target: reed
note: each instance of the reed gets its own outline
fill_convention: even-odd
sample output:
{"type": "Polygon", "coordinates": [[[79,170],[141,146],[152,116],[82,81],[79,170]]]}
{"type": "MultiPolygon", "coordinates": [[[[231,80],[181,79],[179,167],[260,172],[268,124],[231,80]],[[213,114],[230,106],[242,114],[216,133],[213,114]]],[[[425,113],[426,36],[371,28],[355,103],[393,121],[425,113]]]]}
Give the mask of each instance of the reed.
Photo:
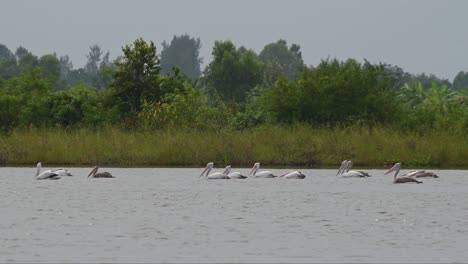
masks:
{"type": "Polygon", "coordinates": [[[0,165],[33,165],[39,161],[49,165],[64,165],[85,166],[97,164],[111,166],[200,166],[212,161],[219,165],[230,164],[237,166],[250,166],[257,161],[265,165],[335,166],[345,159],[352,159],[357,166],[383,166],[399,161],[406,165],[451,166],[468,166],[468,137],[463,134],[455,134],[448,131],[438,131],[428,132],[423,135],[411,132],[405,133],[382,127],[376,127],[372,129],[351,127],[341,128],[318,128],[300,124],[291,126],[265,126],[244,130],[223,129],[218,131],[210,130],[203,131],[182,129],[146,130],[129,131],[107,126],[99,130],[89,129],[68,130],[64,129],[37,129],[33,128],[16,130],[9,134],[0,136],[0,165]]]}

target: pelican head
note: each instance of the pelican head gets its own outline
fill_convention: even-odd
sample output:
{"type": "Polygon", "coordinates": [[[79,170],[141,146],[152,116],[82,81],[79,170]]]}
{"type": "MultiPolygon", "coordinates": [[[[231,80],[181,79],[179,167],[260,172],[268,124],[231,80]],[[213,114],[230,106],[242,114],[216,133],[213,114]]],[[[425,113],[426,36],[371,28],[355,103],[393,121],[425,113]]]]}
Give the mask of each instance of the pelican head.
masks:
{"type": "Polygon", "coordinates": [[[248,175],[249,177],[253,172],[254,176],[255,174],[259,169],[260,167],[260,163],[258,162],[256,162],[251,170],[248,175]]]}
{"type": "Polygon", "coordinates": [[[223,174],[228,175],[231,171],[231,166],[229,165],[227,166],[226,166],[224,171],[223,174]]]}
{"type": "Polygon", "coordinates": [[[342,161],[341,165],[336,175],[337,176],[341,173],[343,173],[346,169],[348,161],[347,160],[343,160],[345,161],[342,161]]]}
{"type": "Polygon", "coordinates": [[[89,177],[95,174],[95,172],[96,174],[98,170],[98,166],[95,166],[89,174],[88,177],[89,177]]]}
{"type": "Polygon", "coordinates": [[[206,166],[202,173],[201,173],[199,177],[203,176],[205,173],[206,171],[206,175],[204,176],[207,176],[212,169],[214,165],[214,163],[212,162],[208,162],[206,166]]]}
{"type": "Polygon", "coordinates": [[[352,168],[353,164],[352,160],[350,160],[347,162],[346,171],[347,172],[352,168]]]}
{"type": "Polygon", "coordinates": [[[396,178],[396,176],[399,172],[401,167],[401,163],[399,162],[395,164],[394,163],[393,167],[392,167],[383,175],[386,175],[393,171],[395,171],[394,178],[396,178]]]}
{"type": "Polygon", "coordinates": [[[34,176],[38,176],[40,173],[42,165],[41,162],[38,162],[37,164],[37,168],[36,175],[34,176]]]}
{"type": "Polygon", "coordinates": [[[304,179],[306,177],[305,174],[304,174],[300,171],[298,171],[299,175],[298,176],[299,179],[304,179]]]}

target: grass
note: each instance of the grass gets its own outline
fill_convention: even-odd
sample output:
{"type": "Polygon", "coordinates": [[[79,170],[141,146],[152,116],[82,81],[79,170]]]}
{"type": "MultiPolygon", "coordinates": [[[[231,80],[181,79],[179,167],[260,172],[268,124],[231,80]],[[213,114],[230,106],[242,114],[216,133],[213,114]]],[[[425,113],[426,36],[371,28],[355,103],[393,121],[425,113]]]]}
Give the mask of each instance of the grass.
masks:
{"type": "Polygon", "coordinates": [[[249,166],[258,161],[264,165],[335,166],[345,159],[352,159],[356,166],[386,166],[398,161],[406,165],[421,165],[447,167],[468,165],[468,135],[453,134],[449,131],[435,131],[420,135],[413,133],[405,133],[381,127],[370,130],[352,127],[332,129],[328,128],[316,128],[306,125],[266,126],[244,130],[235,130],[225,129],[218,131],[211,130],[205,131],[168,129],[164,130],[146,130],[130,131],[109,127],[98,130],[88,129],[67,130],[63,129],[28,129],[16,130],[9,134],[0,136],[0,165],[35,165],[39,160],[48,165],[68,165],[81,166],[90,165],[125,166],[200,166],[212,161],[219,165],[228,164],[235,166],[249,166]]]}

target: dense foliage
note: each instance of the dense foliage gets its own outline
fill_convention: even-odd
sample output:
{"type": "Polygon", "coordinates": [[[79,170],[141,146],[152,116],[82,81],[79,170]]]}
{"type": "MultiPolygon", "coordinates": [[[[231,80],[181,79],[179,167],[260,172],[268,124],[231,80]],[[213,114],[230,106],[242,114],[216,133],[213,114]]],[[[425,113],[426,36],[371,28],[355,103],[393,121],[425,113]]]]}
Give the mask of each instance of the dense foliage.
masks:
{"type": "Polygon", "coordinates": [[[162,128],[217,129],[224,128],[241,129],[263,125],[283,123],[302,123],[325,127],[353,126],[368,127],[383,126],[402,131],[411,131],[424,134],[428,131],[446,130],[464,135],[468,132],[468,73],[460,71],[452,83],[432,75],[421,74],[415,75],[405,72],[400,67],[383,64],[375,64],[365,61],[327,59],[315,66],[304,66],[299,45],[293,44],[288,47],[287,42],[283,40],[268,44],[258,55],[252,50],[236,46],[230,41],[215,41],[212,53],[213,59],[201,72],[200,67],[202,60],[199,56],[200,40],[183,35],[172,40],[170,44],[165,42],[160,56],[153,42],[147,42],[141,38],[122,48],[123,55],[111,62],[109,52],[104,53],[98,45],[91,46],[86,65],[76,70],[68,57],[49,54],[38,57],[23,47],[18,47],[14,53],[0,43],[0,129],[7,132],[21,127],[62,128],[74,127],[93,128],[109,125],[127,128],[162,128]]]}

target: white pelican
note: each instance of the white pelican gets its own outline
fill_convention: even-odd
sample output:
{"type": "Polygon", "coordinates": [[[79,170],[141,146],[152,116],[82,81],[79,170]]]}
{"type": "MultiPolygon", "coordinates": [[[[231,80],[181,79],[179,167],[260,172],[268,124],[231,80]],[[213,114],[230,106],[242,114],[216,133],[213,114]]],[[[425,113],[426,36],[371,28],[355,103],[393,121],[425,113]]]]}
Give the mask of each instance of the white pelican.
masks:
{"type": "Polygon", "coordinates": [[[38,180],[48,179],[51,180],[56,180],[61,178],[61,176],[51,170],[49,170],[43,171],[41,174],[41,169],[42,165],[40,161],[38,164],[37,162],[37,169],[35,177],[38,180]]]}
{"type": "MultiPolygon", "coordinates": [[[[59,168],[61,169],[54,169],[49,171],[51,171],[58,175],[59,176],[72,176],[71,172],[65,169],[59,168]]],[[[41,162],[40,161],[37,165],[39,169],[40,170],[42,166],[41,162]]]]}
{"type": "Polygon", "coordinates": [[[88,177],[99,178],[115,178],[111,173],[107,172],[97,172],[98,170],[98,166],[95,166],[92,170],[88,176],[88,177]]]}
{"type": "Polygon", "coordinates": [[[225,168],[225,172],[224,170],[223,174],[227,174],[230,179],[246,179],[247,177],[243,175],[239,172],[231,172],[231,166],[229,165],[225,168]]]}
{"type": "Polygon", "coordinates": [[[348,178],[353,177],[361,177],[359,178],[365,177],[369,177],[371,176],[367,173],[362,171],[356,171],[350,170],[353,164],[351,160],[344,160],[338,172],[337,171],[337,176],[339,175],[342,177],[348,178]]]}
{"type": "Polygon", "coordinates": [[[438,178],[439,176],[432,172],[428,171],[421,170],[417,171],[418,170],[414,170],[409,172],[402,176],[410,177],[414,177],[418,178],[423,177],[427,177],[438,178]]]}
{"type": "Polygon", "coordinates": [[[289,179],[304,179],[306,176],[299,171],[293,171],[288,173],[287,173],[280,176],[278,176],[284,178],[289,179]]]}
{"type": "Polygon", "coordinates": [[[417,183],[422,183],[422,182],[415,179],[410,176],[403,175],[398,177],[397,176],[398,172],[399,173],[401,166],[401,164],[400,163],[396,163],[396,164],[383,175],[385,175],[393,171],[395,171],[394,178],[394,183],[412,183],[410,182],[417,183]]]}
{"type": "Polygon", "coordinates": [[[351,167],[352,169],[353,163],[350,159],[348,162],[347,160],[348,165],[346,169],[346,172],[356,172],[360,174],[361,176],[358,177],[370,177],[372,176],[367,173],[368,172],[360,171],[350,171],[351,167]]]}
{"type": "Polygon", "coordinates": [[[228,175],[226,174],[227,166],[224,172],[217,172],[210,174],[208,173],[213,169],[214,163],[212,162],[208,162],[210,163],[207,163],[206,167],[202,173],[201,173],[200,177],[204,175],[205,174],[206,178],[209,179],[230,179],[228,175]],[[206,174],[204,173],[206,172],[206,174]]]}
{"type": "Polygon", "coordinates": [[[260,163],[258,162],[256,162],[253,167],[251,171],[249,172],[248,176],[250,176],[253,172],[253,177],[262,178],[273,178],[277,177],[272,172],[268,171],[264,171],[258,172],[258,171],[260,167],[260,163]]]}
{"type": "Polygon", "coordinates": [[[68,169],[61,169],[63,168],[54,170],[52,170],[60,176],[73,176],[70,171],[66,170],[68,169]]]}
{"type": "Polygon", "coordinates": [[[337,176],[341,174],[346,171],[347,164],[347,160],[344,160],[341,164],[341,165],[336,175],[337,176]]]}

